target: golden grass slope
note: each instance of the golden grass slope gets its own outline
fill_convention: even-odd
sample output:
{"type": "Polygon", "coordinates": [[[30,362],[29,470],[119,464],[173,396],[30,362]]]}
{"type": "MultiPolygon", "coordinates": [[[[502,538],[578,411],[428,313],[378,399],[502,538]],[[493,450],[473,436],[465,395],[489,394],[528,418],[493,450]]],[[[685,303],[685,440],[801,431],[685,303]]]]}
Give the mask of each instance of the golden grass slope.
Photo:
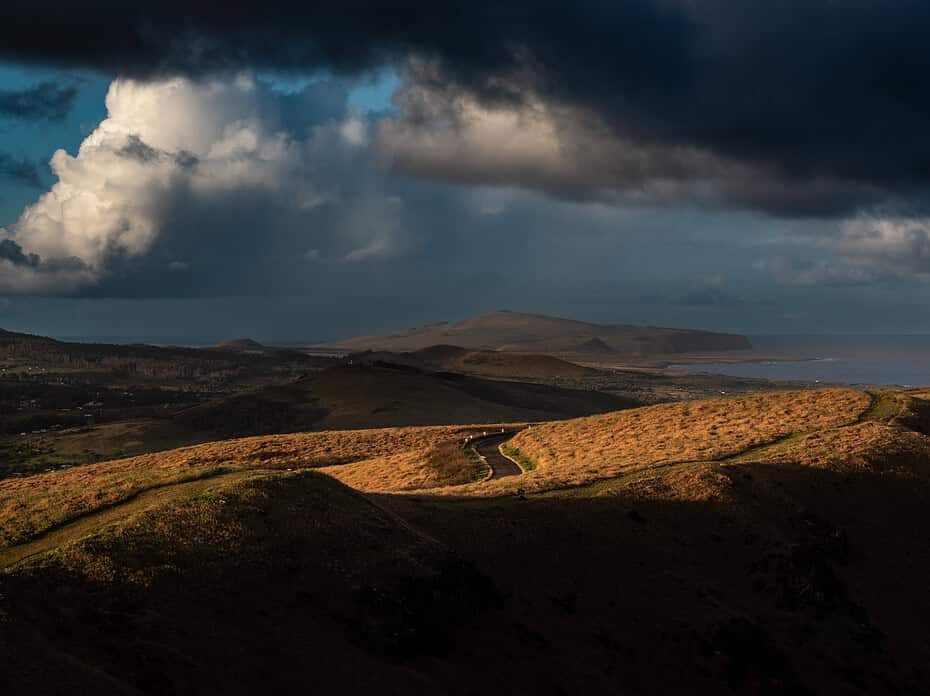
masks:
{"type": "Polygon", "coordinates": [[[796,434],[828,429],[857,421],[873,402],[869,394],[851,389],[826,389],[814,391],[781,392],[741,398],[672,403],[532,426],[524,429],[509,444],[535,463],[537,468],[518,478],[489,482],[480,488],[473,486],[442,491],[449,494],[501,495],[519,490],[536,491],[582,485],[596,480],[614,477],[636,470],[685,462],[714,461],[796,434]]]}
{"type": "Polygon", "coordinates": [[[911,464],[918,459],[926,459],[930,464],[930,439],[920,433],[875,422],[868,421],[840,428],[816,432],[790,439],[784,446],[768,448],[739,457],[737,463],[795,464],[807,467],[843,471],[867,470],[874,471],[889,471],[900,468],[898,464],[907,464],[901,470],[913,470],[911,464]]]}
{"type": "Polygon", "coordinates": [[[890,451],[891,444],[900,440],[889,426],[863,423],[859,429],[845,427],[841,437],[831,430],[858,422],[874,402],[869,395],[849,388],[777,393],[743,398],[673,403],[527,427],[509,442],[537,466],[523,475],[479,483],[483,467],[460,448],[465,435],[502,426],[440,426],[306,433],[245,438],[205,444],[0,482],[0,548],[21,543],[83,515],[123,503],[148,490],[250,470],[258,473],[278,470],[314,468],[365,492],[426,492],[445,495],[490,496],[566,488],[679,463],[719,461],[738,454],[747,458],[758,447],[767,446],[769,457],[801,440],[803,449],[825,462],[832,452],[846,459],[861,451],[890,451]]]}
{"type": "Polygon", "coordinates": [[[471,480],[477,475],[479,464],[466,459],[448,463],[452,454],[429,457],[430,453],[450,442],[460,442],[465,436],[499,426],[440,426],[306,433],[246,438],[210,443],[46,473],[29,477],[0,481],[0,548],[19,543],[71,519],[127,500],[143,491],[244,469],[258,470],[316,468],[365,461],[370,471],[392,471],[391,486],[405,488],[418,485],[433,486],[451,485],[471,480]]]}
{"type": "Polygon", "coordinates": [[[482,480],[487,473],[487,466],[463,447],[461,433],[454,433],[455,438],[434,442],[427,450],[413,449],[378,456],[349,464],[326,467],[318,470],[330,475],[353,488],[368,492],[402,492],[465,484],[482,480]]]}

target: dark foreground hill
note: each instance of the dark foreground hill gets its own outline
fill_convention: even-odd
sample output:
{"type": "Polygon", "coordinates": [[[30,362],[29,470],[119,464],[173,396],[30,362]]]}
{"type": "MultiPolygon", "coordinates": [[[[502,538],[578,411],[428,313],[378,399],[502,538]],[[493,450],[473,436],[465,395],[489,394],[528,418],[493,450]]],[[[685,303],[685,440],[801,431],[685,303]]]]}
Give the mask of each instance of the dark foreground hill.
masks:
{"type": "Polygon", "coordinates": [[[693,330],[621,325],[604,325],[547,316],[506,311],[499,311],[455,322],[441,322],[390,334],[360,337],[333,342],[320,347],[355,352],[367,350],[416,351],[436,345],[449,344],[465,348],[538,353],[568,353],[601,356],[612,354],[639,356],[670,354],[689,352],[747,349],[751,346],[744,336],[693,330]]]}
{"type": "Polygon", "coordinates": [[[0,484],[0,646],[0,691],[5,694],[201,694],[312,693],[445,694],[923,694],[930,690],[930,644],[926,641],[930,547],[925,515],[930,496],[930,439],[924,433],[928,396],[914,393],[864,395],[847,389],[657,407],[524,429],[519,444],[538,456],[535,491],[483,494],[477,484],[404,494],[364,495],[312,470],[341,453],[360,466],[389,467],[404,448],[433,447],[438,436],[461,442],[460,429],[403,429],[280,436],[214,444],[0,484]],[[653,425],[656,415],[674,429],[671,453],[659,436],[642,458],[627,434],[653,425]],[[565,445],[570,436],[596,435],[600,456],[565,445]],[[560,472],[571,463],[577,485],[566,486],[560,472]],[[614,468],[599,468],[605,454],[614,468]]]}

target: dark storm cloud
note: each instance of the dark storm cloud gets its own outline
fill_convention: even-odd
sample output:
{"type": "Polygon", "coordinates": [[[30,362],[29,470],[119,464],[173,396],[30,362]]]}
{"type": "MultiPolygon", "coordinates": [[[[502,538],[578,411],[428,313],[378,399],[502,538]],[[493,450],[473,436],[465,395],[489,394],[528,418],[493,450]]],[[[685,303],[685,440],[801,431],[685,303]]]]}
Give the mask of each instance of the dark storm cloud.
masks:
{"type": "MultiPolygon", "coordinates": [[[[435,80],[479,98],[483,104],[519,106],[532,99],[594,115],[617,140],[640,147],[646,182],[670,149],[691,148],[738,169],[724,185],[723,200],[788,216],[834,216],[886,201],[889,190],[906,199],[923,199],[930,185],[930,89],[930,53],[925,47],[930,31],[930,4],[916,0],[881,2],[870,0],[762,0],[753,4],[723,0],[653,0],[504,3],[488,0],[437,3],[414,0],[387,3],[251,2],[214,3],[195,0],[133,3],[7,2],[0,30],[0,57],[20,61],[96,69],[141,77],[177,73],[197,74],[251,67],[305,72],[320,68],[354,72],[415,56],[436,64],[435,80]]],[[[470,177],[481,182],[508,181],[578,198],[604,182],[579,176],[549,180],[483,171],[470,177]]],[[[607,186],[635,187],[635,172],[607,186]]],[[[673,171],[659,171],[660,179],[680,176],[673,171]]]]}
{"type": "Polygon", "coordinates": [[[25,90],[0,90],[0,118],[12,118],[28,120],[61,120],[69,113],[78,94],[77,88],[73,85],[61,85],[50,82],[42,82],[25,90]]]}
{"type": "Polygon", "coordinates": [[[0,151],[0,178],[11,180],[39,189],[43,188],[43,185],[38,167],[35,163],[23,158],[19,158],[7,153],[0,151]]]}

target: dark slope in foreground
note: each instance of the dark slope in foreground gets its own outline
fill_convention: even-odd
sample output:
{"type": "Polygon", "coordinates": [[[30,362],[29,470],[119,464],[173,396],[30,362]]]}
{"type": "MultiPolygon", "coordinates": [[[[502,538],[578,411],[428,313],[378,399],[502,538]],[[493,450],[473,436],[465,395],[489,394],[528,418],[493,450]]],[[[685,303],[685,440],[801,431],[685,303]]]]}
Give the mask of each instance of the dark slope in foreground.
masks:
{"type": "MultiPolygon", "coordinates": [[[[0,692],[7,695],[59,693],[89,694],[262,693],[382,693],[385,664],[421,651],[447,651],[455,624],[490,603],[489,582],[445,546],[417,532],[344,486],[322,475],[308,473],[242,482],[139,516],[92,539],[56,553],[2,580],[0,607],[0,692]]],[[[399,662],[387,671],[399,687],[416,688],[417,679],[399,662]]]]}
{"type": "Polygon", "coordinates": [[[494,499],[442,499],[423,496],[362,496],[314,473],[266,474],[137,516],[19,567],[2,579],[0,691],[6,694],[84,693],[209,694],[297,693],[462,694],[658,694],[921,694],[930,689],[927,587],[930,580],[930,541],[925,522],[930,490],[926,437],[877,423],[868,427],[903,445],[809,460],[810,446],[799,450],[797,463],[776,447],[777,459],[736,464],[686,464],[564,491],[494,499]]]}
{"type": "Polygon", "coordinates": [[[506,311],[500,311],[455,322],[441,322],[390,334],[358,337],[330,343],[320,347],[356,352],[367,350],[416,351],[436,345],[449,344],[470,349],[483,349],[538,353],[580,353],[642,355],[670,354],[703,351],[719,351],[750,348],[749,341],[744,336],[695,330],[619,325],[605,325],[547,316],[506,311]]]}

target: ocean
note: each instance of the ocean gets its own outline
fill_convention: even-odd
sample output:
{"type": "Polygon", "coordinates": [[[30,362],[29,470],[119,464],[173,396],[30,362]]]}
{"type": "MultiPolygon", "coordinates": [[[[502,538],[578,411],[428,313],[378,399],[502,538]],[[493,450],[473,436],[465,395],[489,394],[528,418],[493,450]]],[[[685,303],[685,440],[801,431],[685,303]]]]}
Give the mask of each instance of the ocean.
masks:
{"type": "Polygon", "coordinates": [[[754,377],[779,380],[796,380],[840,383],[909,386],[930,386],[930,335],[765,335],[749,337],[754,349],[750,351],[732,351],[733,356],[760,357],[758,361],[735,363],[716,363],[682,364],[670,366],[682,369],[743,377],[754,377]],[[779,361],[763,359],[778,356],[797,357],[801,360],[779,361]]]}

